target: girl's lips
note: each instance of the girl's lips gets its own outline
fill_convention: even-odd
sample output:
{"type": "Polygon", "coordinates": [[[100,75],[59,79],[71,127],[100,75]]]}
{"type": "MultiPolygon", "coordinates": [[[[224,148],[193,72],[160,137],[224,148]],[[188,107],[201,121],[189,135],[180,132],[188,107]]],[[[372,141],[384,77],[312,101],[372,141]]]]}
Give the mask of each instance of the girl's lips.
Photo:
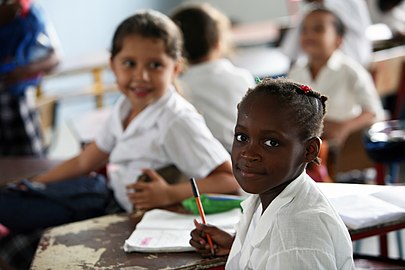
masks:
{"type": "Polygon", "coordinates": [[[238,166],[239,167],[237,167],[240,172],[242,176],[247,177],[253,177],[261,175],[265,174],[264,173],[257,171],[259,170],[255,170],[248,168],[242,168],[238,166]]]}
{"type": "Polygon", "coordinates": [[[141,87],[132,87],[134,88],[130,88],[130,91],[138,97],[143,97],[147,96],[150,92],[151,91],[147,88],[141,87]]]}

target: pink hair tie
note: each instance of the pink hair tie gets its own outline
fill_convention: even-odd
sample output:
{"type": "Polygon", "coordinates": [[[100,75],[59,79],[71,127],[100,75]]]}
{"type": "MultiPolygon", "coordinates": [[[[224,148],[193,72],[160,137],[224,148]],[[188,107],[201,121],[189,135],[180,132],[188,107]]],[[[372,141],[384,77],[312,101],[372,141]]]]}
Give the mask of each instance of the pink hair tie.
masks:
{"type": "Polygon", "coordinates": [[[302,91],[306,94],[313,89],[310,88],[312,87],[310,87],[306,85],[301,85],[301,87],[300,87],[302,91]]]}

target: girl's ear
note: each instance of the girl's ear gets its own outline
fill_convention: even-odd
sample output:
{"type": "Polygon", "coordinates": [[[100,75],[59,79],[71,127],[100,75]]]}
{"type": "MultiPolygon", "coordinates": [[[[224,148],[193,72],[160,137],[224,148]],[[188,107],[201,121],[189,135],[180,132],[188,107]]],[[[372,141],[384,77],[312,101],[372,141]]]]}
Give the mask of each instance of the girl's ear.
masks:
{"type": "Polygon", "coordinates": [[[318,156],[320,151],[321,143],[321,139],[318,137],[313,137],[306,142],[305,155],[305,160],[308,164],[309,163],[315,160],[318,156]]]}
{"type": "Polygon", "coordinates": [[[343,36],[337,36],[336,41],[336,49],[340,48],[343,42],[343,36]]]}
{"type": "Polygon", "coordinates": [[[185,67],[185,63],[183,58],[180,59],[175,62],[174,70],[174,74],[173,72],[174,77],[176,77],[180,74],[181,74],[185,67]]]}

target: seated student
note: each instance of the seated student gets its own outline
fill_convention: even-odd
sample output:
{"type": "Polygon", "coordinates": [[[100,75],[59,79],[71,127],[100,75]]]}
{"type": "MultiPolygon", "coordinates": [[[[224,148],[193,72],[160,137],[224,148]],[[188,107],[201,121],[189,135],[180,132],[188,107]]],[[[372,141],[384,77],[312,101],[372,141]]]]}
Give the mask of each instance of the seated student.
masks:
{"type": "Polygon", "coordinates": [[[204,257],[229,255],[225,269],[253,269],[257,270],[276,269],[354,269],[351,240],[347,228],[338,214],[310,177],[304,172],[308,163],[319,162],[317,158],[320,148],[323,118],[325,113],[325,97],[307,87],[280,78],[275,80],[266,79],[248,92],[239,105],[233,146],[231,155],[234,175],[244,191],[252,194],[242,203],[243,213],[236,230],[236,235],[231,235],[211,225],[204,225],[195,221],[196,228],[191,233],[190,244],[204,257]],[[206,238],[209,233],[214,245],[214,254],[212,254],[206,238]]]}
{"type": "Polygon", "coordinates": [[[49,31],[49,24],[45,19],[41,9],[36,3],[29,0],[0,0],[0,156],[44,155],[45,153],[40,126],[39,117],[34,103],[27,94],[28,89],[38,85],[43,74],[54,68],[59,62],[55,47],[55,40],[51,38],[49,31]]]}
{"type": "Polygon", "coordinates": [[[236,121],[236,106],[239,101],[244,95],[247,89],[255,85],[253,77],[248,71],[234,66],[225,56],[228,46],[228,39],[230,22],[226,16],[208,4],[196,5],[186,5],[179,8],[173,13],[172,18],[178,25],[183,32],[184,40],[184,52],[190,66],[180,77],[180,82],[185,96],[197,109],[203,116],[209,128],[213,134],[223,145],[230,153],[232,145],[234,125],[236,121]]]}
{"type": "Polygon", "coordinates": [[[119,208],[130,212],[135,208],[147,209],[166,206],[180,202],[184,199],[193,196],[188,182],[170,185],[155,172],[156,169],[173,164],[186,175],[197,177],[201,192],[236,194],[239,186],[233,177],[229,154],[213,136],[205,124],[203,119],[192,106],[177,93],[171,84],[180,70],[182,39],[178,27],[166,16],[156,11],[141,11],[121,22],[113,37],[110,63],[120,89],[123,95],[118,101],[109,120],[93,142],[87,146],[80,154],[45,173],[32,179],[34,185],[46,184],[45,189],[37,188],[34,193],[15,190],[0,190],[0,223],[9,228],[11,232],[29,232],[33,230],[61,224],[79,219],[103,214],[107,201],[101,201],[87,212],[81,214],[80,196],[73,196],[67,204],[72,207],[65,207],[62,196],[65,192],[84,194],[84,199],[93,191],[104,191],[95,178],[90,176],[79,178],[109,163],[109,183],[114,195],[112,203],[117,202],[119,208]],[[151,177],[151,182],[136,182],[137,177],[143,172],[151,177]],[[48,187],[53,190],[53,196],[47,196],[48,187]]]}
{"type": "MultiPolygon", "coordinates": [[[[366,31],[371,22],[369,13],[365,1],[361,0],[347,0],[343,1],[339,0],[304,0],[304,11],[301,17],[305,17],[308,12],[318,7],[322,7],[330,10],[339,16],[343,22],[347,30],[342,45],[342,51],[347,55],[358,62],[367,67],[370,61],[372,50],[372,44],[366,35],[366,31]]],[[[291,58],[292,62],[294,62],[300,58],[299,40],[300,30],[302,27],[302,19],[300,19],[297,26],[288,31],[282,41],[281,48],[284,53],[291,58]]]]}
{"type": "Polygon", "coordinates": [[[382,119],[383,115],[382,104],[370,75],[362,66],[344,54],[339,50],[344,34],[344,26],[341,20],[332,12],[326,9],[320,8],[308,13],[303,21],[300,40],[301,48],[307,54],[308,60],[299,61],[293,66],[288,75],[290,79],[317,89],[324,95],[328,96],[328,109],[325,118],[323,138],[327,139],[330,146],[342,146],[349,134],[367,127],[377,120],[382,119]]]}

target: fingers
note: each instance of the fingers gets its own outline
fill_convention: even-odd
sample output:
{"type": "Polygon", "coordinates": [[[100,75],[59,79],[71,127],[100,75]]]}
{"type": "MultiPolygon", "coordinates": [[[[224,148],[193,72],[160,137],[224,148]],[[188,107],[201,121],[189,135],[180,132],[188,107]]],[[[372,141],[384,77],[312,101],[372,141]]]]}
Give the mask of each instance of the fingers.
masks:
{"type": "Polygon", "coordinates": [[[144,174],[145,174],[150,177],[151,181],[164,181],[164,180],[156,171],[152,169],[147,168],[142,170],[144,174]]]}

